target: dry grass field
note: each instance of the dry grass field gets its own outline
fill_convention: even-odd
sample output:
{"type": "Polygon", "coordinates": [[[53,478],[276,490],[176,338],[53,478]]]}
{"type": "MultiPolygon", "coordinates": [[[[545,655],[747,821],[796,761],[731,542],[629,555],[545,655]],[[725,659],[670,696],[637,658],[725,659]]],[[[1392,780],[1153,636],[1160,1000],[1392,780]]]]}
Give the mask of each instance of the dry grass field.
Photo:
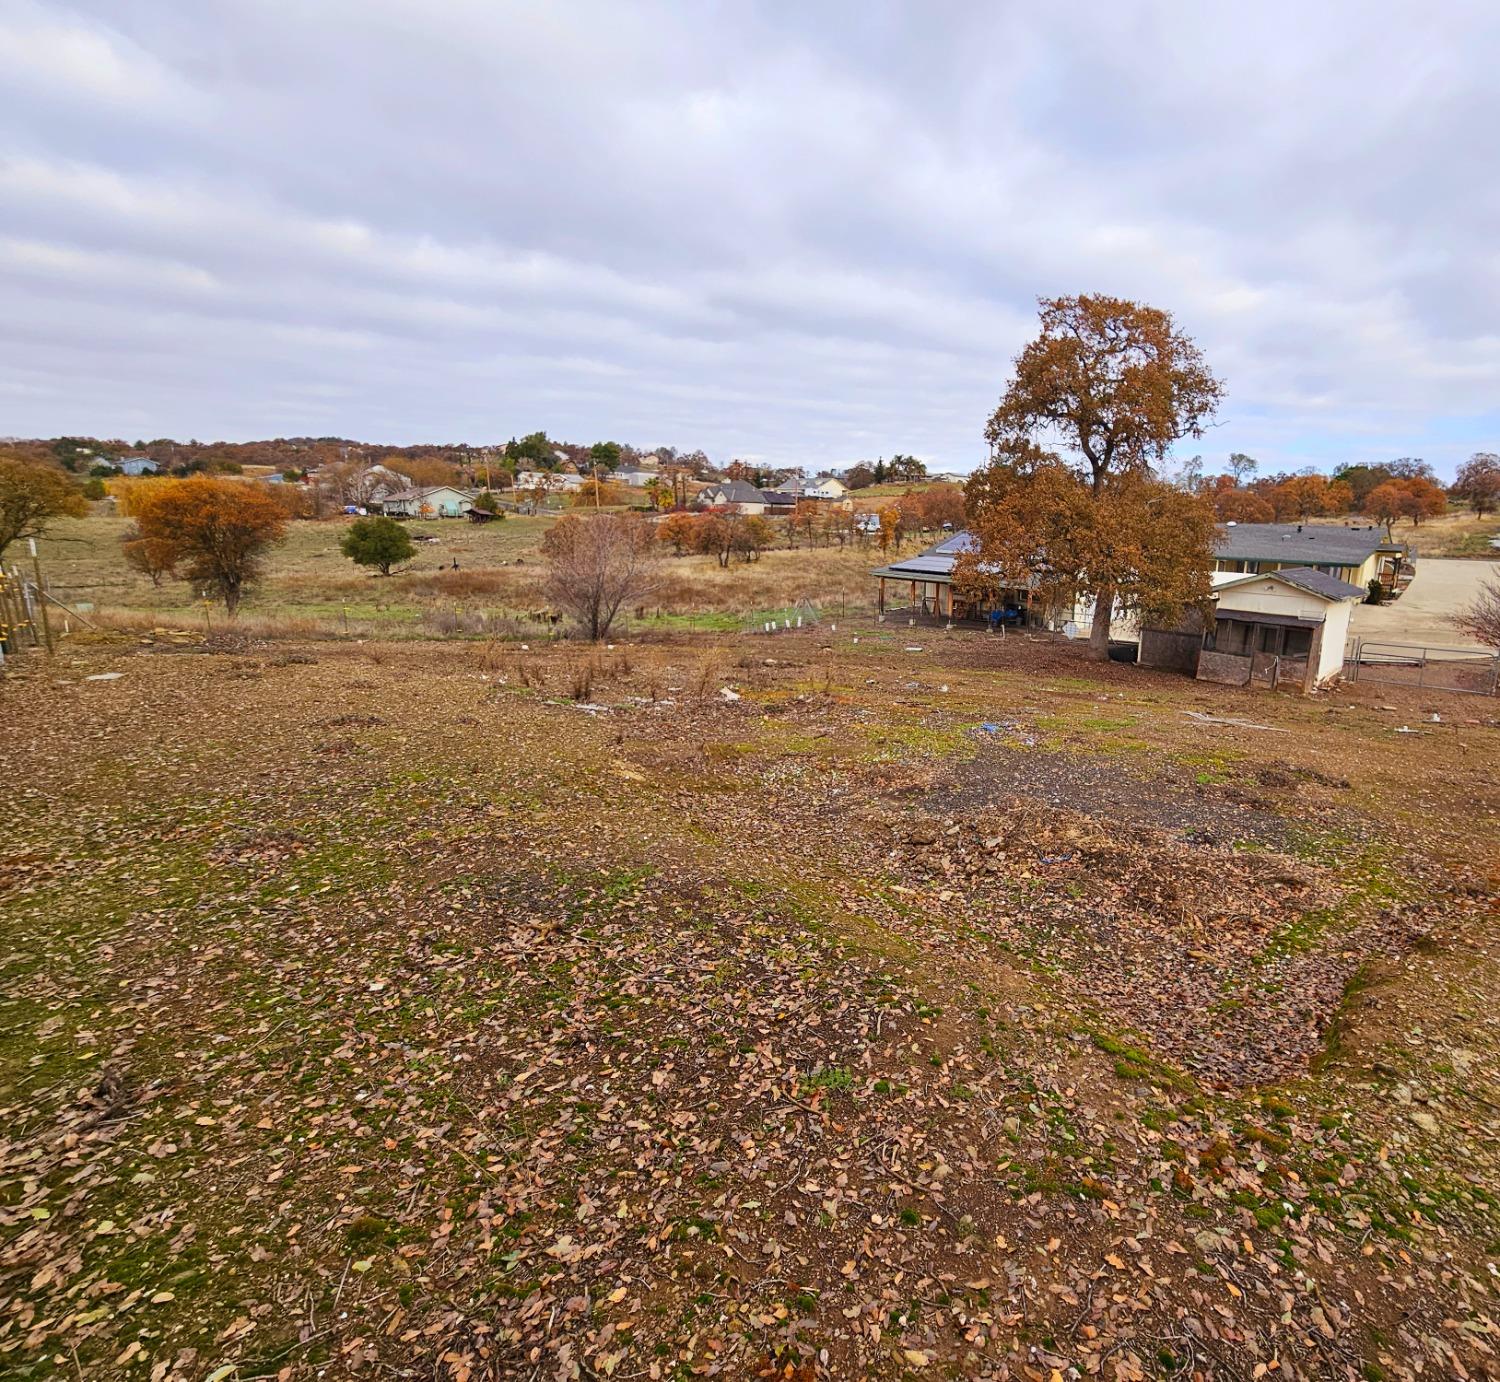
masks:
{"type": "Polygon", "coordinates": [[[1311,699],[1241,693],[1078,657],[1040,639],[891,629],[857,621],[783,636],[666,632],[608,650],[501,642],[76,638],[0,680],[5,790],[0,825],[0,1372],[17,1377],[262,1378],[1475,1378],[1494,1375],[1500,1210],[1500,951],[1496,938],[1500,731],[1493,701],[1358,687],[1311,699]]]}
{"type": "MultiPolygon", "coordinates": [[[[555,516],[519,517],[480,526],[454,520],[413,521],[408,528],[420,541],[418,555],[406,571],[385,579],[365,573],[340,554],[337,543],[347,519],[291,524],[287,540],[270,555],[266,577],[245,602],[243,622],[250,630],[281,635],[347,633],[384,637],[479,631],[506,627],[545,605],[539,543],[555,516]]],[[[874,592],[868,573],[881,559],[873,549],[852,545],[846,548],[778,549],[721,570],[714,557],[666,555],[660,564],[657,586],[627,621],[648,628],[681,626],[733,630],[754,625],[803,599],[816,599],[833,610],[869,609],[874,592]]],[[[57,523],[40,546],[49,584],[63,601],[92,605],[91,621],[144,630],[158,624],[212,625],[222,611],[203,605],[183,583],[165,579],[159,587],[124,563],[119,543],[129,520],[97,515],[57,523]]]]}
{"type": "Polygon", "coordinates": [[[1425,520],[1418,526],[1405,519],[1394,525],[1393,536],[1414,546],[1419,558],[1469,558],[1500,559],[1500,551],[1489,547],[1489,539],[1500,536],[1500,514],[1492,513],[1480,519],[1467,509],[1457,509],[1437,518],[1425,520]]]}

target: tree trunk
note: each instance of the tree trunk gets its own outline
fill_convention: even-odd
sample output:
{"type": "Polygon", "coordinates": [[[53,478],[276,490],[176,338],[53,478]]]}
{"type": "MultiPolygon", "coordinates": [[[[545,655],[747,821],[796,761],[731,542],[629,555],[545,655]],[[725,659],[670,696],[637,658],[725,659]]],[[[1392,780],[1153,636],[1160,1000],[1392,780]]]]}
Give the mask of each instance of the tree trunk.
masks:
{"type": "Polygon", "coordinates": [[[1096,593],[1092,624],[1088,642],[1089,655],[1091,659],[1103,661],[1108,659],[1110,626],[1115,591],[1112,587],[1104,587],[1096,593]]]}

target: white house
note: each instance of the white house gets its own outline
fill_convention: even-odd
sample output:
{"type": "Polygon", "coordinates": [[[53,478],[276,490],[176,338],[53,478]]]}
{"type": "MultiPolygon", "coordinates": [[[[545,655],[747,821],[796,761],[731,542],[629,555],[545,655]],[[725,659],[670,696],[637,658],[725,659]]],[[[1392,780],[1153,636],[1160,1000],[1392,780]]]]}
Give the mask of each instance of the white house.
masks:
{"type": "Polygon", "coordinates": [[[584,478],[573,472],[526,470],[517,473],[514,487],[519,490],[530,490],[541,489],[549,492],[566,492],[580,489],[584,483],[584,478]]]}
{"type": "Polygon", "coordinates": [[[799,499],[842,500],[849,492],[848,487],[838,477],[825,473],[807,481],[799,474],[794,474],[778,487],[778,492],[799,499]]]}
{"type": "Polygon", "coordinates": [[[428,487],[407,489],[395,492],[373,503],[371,507],[378,507],[385,515],[395,517],[461,517],[471,506],[474,496],[471,492],[450,486],[441,485],[428,487]]]}
{"type": "Polygon", "coordinates": [[[643,486],[654,480],[661,479],[659,471],[654,469],[648,469],[637,466],[623,466],[613,472],[610,478],[619,483],[634,486],[643,486]]]}

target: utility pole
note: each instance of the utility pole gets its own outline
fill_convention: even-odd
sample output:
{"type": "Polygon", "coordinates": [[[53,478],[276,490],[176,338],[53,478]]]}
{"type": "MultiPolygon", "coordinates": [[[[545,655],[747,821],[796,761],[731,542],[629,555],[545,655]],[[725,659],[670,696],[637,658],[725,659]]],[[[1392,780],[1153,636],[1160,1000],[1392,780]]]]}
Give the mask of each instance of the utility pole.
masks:
{"type": "Polygon", "coordinates": [[[51,627],[46,597],[43,591],[41,566],[35,538],[28,539],[35,576],[36,602],[40,608],[45,638],[49,655],[55,655],[55,645],[51,627]]]}

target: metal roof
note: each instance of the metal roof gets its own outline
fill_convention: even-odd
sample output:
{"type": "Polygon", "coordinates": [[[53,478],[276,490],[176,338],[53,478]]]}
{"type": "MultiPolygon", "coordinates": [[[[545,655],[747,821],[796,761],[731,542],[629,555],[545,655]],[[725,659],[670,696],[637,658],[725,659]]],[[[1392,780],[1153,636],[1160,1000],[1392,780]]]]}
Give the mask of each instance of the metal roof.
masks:
{"type": "Polygon", "coordinates": [[[876,569],[872,574],[879,577],[936,581],[950,580],[959,554],[977,549],[977,543],[971,534],[961,530],[913,556],[876,569]]]}

